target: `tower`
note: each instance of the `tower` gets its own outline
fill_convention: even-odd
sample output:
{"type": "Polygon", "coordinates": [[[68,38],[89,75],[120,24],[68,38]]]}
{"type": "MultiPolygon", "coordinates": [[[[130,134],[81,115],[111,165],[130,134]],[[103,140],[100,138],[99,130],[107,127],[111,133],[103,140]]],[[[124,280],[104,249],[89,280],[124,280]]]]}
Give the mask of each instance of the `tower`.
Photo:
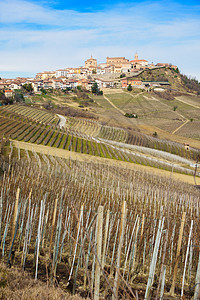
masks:
{"type": "Polygon", "coordinates": [[[138,60],[138,53],[136,51],[135,55],[134,60],[138,60]]]}

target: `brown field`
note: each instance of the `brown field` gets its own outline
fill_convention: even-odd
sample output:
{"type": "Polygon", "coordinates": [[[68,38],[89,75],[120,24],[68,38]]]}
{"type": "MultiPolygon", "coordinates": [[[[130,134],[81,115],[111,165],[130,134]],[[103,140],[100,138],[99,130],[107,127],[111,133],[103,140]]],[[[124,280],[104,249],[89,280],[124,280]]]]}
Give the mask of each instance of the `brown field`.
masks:
{"type": "Polygon", "coordinates": [[[177,134],[187,137],[200,140],[200,121],[190,121],[176,132],[179,133],[177,134]]]}
{"type": "Polygon", "coordinates": [[[183,124],[183,122],[182,121],[174,120],[173,121],[173,122],[169,120],[164,118],[162,119],[147,119],[149,118],[145,119],[145,123],[149,125],[150,126],[155,126],[167,132],[171,133],[177,128],[183,124]]]}
{"type": "MultiPolygon", "coordinates": [[[[65,150],[50,147],[46,146],[28,143],[17,141],[13,141],[14,146],[21,149],[25,149],[29,151],[36,151],[36,152],[54,156],[67,159],[77,160],[83,162],[93,162],[107,164],[111,166],[121,166],[130,169],[139,170],[143,171],[157,175],[165,176],[169,178],[173,178],[190,184],[194,184],[194,180],[193,176],[182,174],[174,173],[172,174],[171,172],[164,170],[151,167],[147,166],[140,165],[132,163],[125,162],[112,160],[106,158],[102,158],[90,155],[77,153],[65,150]]],[[[197,178],[197,184],[200,185],[200,178],[197,178]]]]}

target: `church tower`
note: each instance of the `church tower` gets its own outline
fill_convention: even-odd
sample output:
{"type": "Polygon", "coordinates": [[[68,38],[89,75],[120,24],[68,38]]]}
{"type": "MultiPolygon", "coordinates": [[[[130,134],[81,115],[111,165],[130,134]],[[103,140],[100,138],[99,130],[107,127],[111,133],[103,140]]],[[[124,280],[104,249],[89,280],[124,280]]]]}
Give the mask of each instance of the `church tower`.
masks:
{"type": "Polygon", "coordinates": [[[138,60],[138,53],[136,51],[135,55],[134,60],[138,60]]]}

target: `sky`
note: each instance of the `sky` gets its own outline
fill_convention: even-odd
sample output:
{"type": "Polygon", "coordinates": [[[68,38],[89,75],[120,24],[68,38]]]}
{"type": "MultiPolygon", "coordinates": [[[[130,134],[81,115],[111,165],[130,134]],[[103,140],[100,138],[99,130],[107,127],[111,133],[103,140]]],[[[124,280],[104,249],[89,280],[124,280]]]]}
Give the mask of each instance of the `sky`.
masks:
{"type": "Polygon", "coordinates": [[[128,1],[112,0],[108,1],[102,0],[96,1],[52,0],[0,0],[0,77],[12,76],[33,75],[38,72],[70,67],[84,66],[84,61],[92,55],[99,63],[106,62],[106,57],[122,56],[132,60],[137,50],[140,59],[147,59],[150,63],[167,62],[178,66],[181,72],[196,78],[200,81],[200,0],[189,0],[138,1],[128,1]]]}

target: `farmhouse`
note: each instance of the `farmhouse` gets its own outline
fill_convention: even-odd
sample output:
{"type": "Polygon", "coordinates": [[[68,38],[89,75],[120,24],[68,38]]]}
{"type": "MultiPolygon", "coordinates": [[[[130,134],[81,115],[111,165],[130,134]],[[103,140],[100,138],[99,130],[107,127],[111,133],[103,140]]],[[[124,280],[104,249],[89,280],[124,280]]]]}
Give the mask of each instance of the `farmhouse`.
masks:
{"type": "Polygon", "coordinates": [[[140,80],[131,79],[127,78],[124,78],[121,80],[122,88],[127,88],[129,84],[133,87],[135,88],[139,88],[143,87],[143,82],[140,80]]]}
{"type": "Polygon", "coordinates": [[[11,98],[13,95],[13,91],[11,90],[5,90],[5,92],[4,93],[6,98],[11,98]]]}
{"type": "Polygon", "coordinates": [[[114,86],[114,81],[112,80],[106,80],[100,79],[96,79],[96,83],[97,81],[98,86],[100,89],[103,88],[113,88],[114,86]]]}

